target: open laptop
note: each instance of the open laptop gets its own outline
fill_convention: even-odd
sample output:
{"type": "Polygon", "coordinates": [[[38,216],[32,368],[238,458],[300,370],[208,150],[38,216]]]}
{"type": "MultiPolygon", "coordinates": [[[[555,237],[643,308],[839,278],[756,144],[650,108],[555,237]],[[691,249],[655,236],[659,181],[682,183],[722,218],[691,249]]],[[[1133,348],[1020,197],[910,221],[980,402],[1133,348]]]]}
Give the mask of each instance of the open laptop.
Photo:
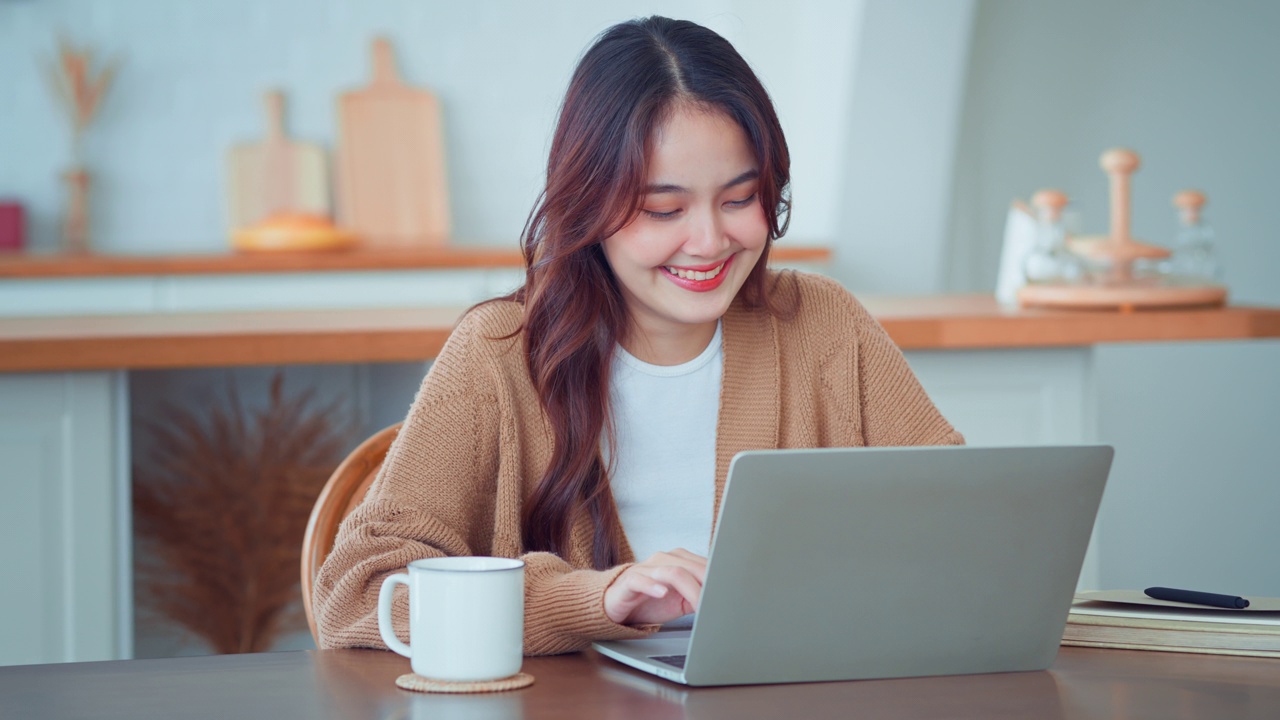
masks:
{"type": "Polygon", "coordinates": [[[1000,448],[957,447],[828,449],[752,451],[738,454],[730,466],[698,613],[690,629],[662,631],[646,639],[595,643],[597,652],[664,678],[693,686],[822,681],[1039,670],[1049,667],[1056,655],[1114,452],[1108,445],[1000,448]]]}

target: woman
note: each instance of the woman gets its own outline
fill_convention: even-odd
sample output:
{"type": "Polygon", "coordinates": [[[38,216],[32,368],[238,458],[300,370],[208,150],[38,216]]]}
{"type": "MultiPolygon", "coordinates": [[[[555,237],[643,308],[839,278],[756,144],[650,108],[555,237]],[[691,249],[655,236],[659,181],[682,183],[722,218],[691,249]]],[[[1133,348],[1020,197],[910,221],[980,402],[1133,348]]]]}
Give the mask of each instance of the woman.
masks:
{"type": "MultiPolygon", "coordinates": [[[[363,503],[347,518],[316,582],[315,606],[322,646],[382,646],[375,615],[381,579],[423,556],[496,554],[526,561],[525,652],[536,655],[577,650],[596,640],[638,637],[697,608],[714,517],[731,457],[740,450],[782,447],[955,444],[963,440],[938,413],[883,330],[845,290],[827,278],[766,270],[769,247],[786,229],[789,165],[786,143],[768,95],[749,67],[723,37],[692,23],[655,17],[614,26],[582,57],[567,91],[550,153],[545,189],[524,232],[526,283],[511,296],[477,306],[464,317],[425,379],[380,475],[363,503]]],[[[406,626],[407,603],[396,599],[397,628],[406,626]]]]}

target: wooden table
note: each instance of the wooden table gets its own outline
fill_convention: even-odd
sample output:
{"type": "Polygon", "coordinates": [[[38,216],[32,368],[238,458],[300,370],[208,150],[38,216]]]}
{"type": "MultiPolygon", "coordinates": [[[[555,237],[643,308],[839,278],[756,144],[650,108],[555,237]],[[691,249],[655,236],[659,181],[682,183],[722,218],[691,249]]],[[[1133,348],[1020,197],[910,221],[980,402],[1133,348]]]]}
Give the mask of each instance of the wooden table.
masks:
{"type": "Polygon", "coordinates": [[[521,719],[556,718],[732,719],[769,718],[1031,718],[1053,720],[1084,718],[1280,718],[1280,660],[1148,652],[1063,648],[1050,671],[933,678],[721,688],[687,688],[640,673],[590,653],[527,660],[523,669],[537,678],[534,686],[515,692],[467,696],[427,695],[398,690],[393,679],[408,670],[408,660],[384,651],[316,651],[10,667],[0,668],[0,718],[67,718],[218,718],[287,720],[291,718],[521,719]]]}

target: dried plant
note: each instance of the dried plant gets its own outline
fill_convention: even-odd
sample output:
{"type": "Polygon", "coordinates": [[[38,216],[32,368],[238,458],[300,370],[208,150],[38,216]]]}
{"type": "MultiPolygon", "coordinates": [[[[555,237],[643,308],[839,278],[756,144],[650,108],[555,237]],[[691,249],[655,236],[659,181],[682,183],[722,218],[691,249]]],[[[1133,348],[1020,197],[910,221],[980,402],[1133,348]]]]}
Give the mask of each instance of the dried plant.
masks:
{"type": "Polygon", "coordinates": [[[281,374],[272,379],[268,407],[248,416],[233,385],[225,406],[212,408],[205,422],[195,412],[168,406],[157,419],[143,423],[155,449],[134,468],[134,521],[139,540],[149,552],[139,554],[140,602],[203,639],[218,653],[258,652],[266,650],[283,630],[306,627],[299,605],[299,568],[301,544],[310,510],[325,481],[340,461],[350,435],[335,419],[338,402],[312,411],[313,390],[285,399],[281,374]]]}
{"type": "Polygon", "coordinates": [[[81,157],[82,137],[98,111],[118,67],[118,60],[113,60],[95,74],[93,69],[92,54],[90,48],[77,48],[65,38],[59,37],[57,63],[48,63],[47,70],[50,82],[60,100],[72,126],[73,157],[79,166],[81,157]]]}

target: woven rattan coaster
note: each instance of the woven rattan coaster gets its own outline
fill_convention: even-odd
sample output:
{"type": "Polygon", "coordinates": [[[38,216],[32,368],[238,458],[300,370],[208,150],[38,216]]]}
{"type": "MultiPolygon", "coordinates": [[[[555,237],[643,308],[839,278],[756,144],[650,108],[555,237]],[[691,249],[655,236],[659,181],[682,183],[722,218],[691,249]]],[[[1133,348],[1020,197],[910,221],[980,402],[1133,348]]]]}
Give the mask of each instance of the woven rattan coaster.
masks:
{"type": "Polygon", "coordinates": [[[534,683],[534,677],[523,672],[509,677],[496,680],[476,682],[463,682],[436,680],[425,678],[413,673],[400,675],[395,681],[397,686],[403,689],[420,692],[437,693],[486,693],[508,691],[526,687],[534,683]]]}

